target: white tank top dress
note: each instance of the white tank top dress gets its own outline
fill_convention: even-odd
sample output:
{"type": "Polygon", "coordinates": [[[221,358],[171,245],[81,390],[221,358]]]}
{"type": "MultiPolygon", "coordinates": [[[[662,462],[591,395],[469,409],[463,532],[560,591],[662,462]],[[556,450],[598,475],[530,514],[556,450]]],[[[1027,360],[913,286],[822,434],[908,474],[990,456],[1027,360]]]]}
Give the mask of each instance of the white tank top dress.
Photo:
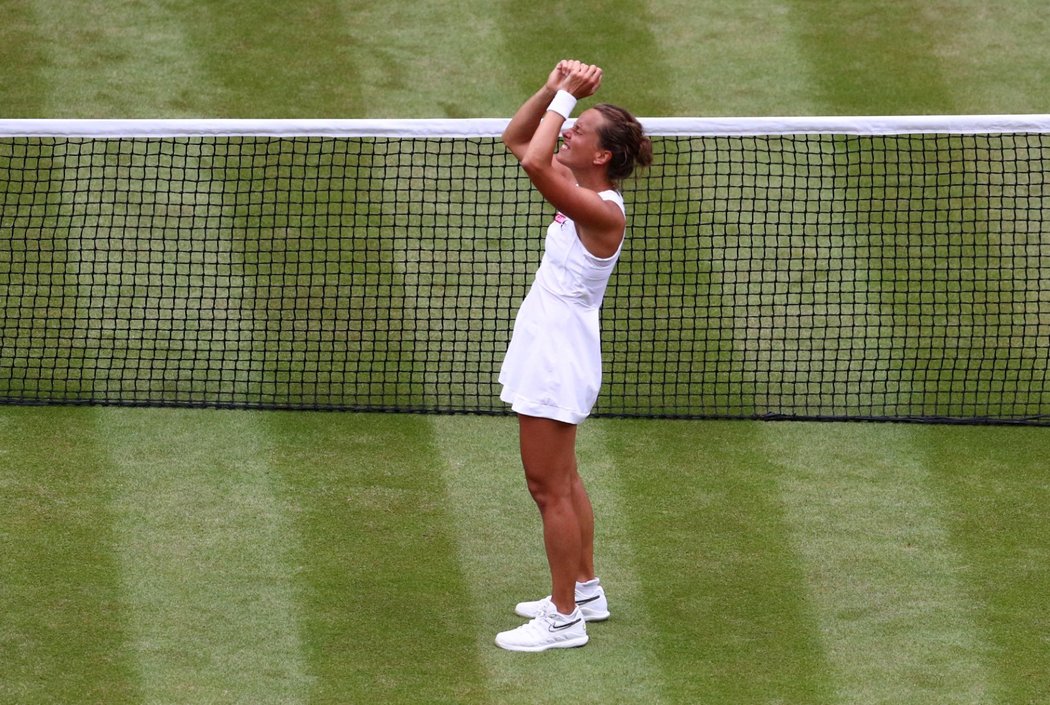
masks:
{"type": "MultiPolygon", "coordinates": [[[[602,383],[599,311],[609,279],[622,249],[622,244],[610,258],[599,258],[588,252],[579,238],[573,221],[559,212],[547,230],[543,258],[532,285],[517,314],[510,343],[498,378],[503,387],[501,397],[516,413],[578,424],[590,414],[602,383]]],[[[622,196],[615,190],[599,192],[601,199],[614,202],[625,212],[622,196]]]]}

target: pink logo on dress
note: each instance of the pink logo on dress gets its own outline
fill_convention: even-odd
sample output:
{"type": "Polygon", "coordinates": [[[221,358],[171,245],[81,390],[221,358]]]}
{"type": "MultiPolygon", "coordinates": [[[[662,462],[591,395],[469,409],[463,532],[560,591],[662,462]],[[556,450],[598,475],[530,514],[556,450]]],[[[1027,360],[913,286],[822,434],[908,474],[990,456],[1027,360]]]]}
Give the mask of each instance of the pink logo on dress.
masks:
{"type": "Polygon", "coordinates": [[[556,212],[554,219],[556,223],[562,224],[568,220],[567,216],[560,212],[556,212]]]}

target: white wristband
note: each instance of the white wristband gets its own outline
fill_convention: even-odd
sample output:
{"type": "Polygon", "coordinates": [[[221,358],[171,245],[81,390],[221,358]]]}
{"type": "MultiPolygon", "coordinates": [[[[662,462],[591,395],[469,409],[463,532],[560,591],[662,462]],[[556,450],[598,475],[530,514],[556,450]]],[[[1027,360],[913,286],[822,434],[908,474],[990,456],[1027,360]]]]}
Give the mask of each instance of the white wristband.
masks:
{"type": "Polygon", "coordinates": [[[555,112],[563,116],[566,120],[569,118],[578,100],[571,93],[559,89],[546,110],[555,112]]]}

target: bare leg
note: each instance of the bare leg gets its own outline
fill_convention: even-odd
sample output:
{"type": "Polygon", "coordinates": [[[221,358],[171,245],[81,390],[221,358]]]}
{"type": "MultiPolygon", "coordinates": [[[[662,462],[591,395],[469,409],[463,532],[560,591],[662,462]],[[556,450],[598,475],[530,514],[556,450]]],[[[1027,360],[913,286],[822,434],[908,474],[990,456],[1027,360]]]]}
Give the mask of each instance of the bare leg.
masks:
{"type": "Polygon", "coordinates": [[[577,471],[575,449],[576,429],[574,425],[537,417],[519,416],[521,455],[529,490],[539,509],[543,525],[544,542],[552,579],[552,600],[560,613],[569,614],[575,609],[575,582],[585,573],[592,573],[585,578],[593,577],[593,510],[577,471]]]}
{"type": "Polygon", "coordinates": [[[594,561],[594,518],[593,509],[584,485],[581,478],[576,470],[576,462],[574,468],[572,486],[572,501],[580,528],[581,540],[581,547],[579,564],[575,580],[579,582],[585,582],[595,577],[594,561]]]}

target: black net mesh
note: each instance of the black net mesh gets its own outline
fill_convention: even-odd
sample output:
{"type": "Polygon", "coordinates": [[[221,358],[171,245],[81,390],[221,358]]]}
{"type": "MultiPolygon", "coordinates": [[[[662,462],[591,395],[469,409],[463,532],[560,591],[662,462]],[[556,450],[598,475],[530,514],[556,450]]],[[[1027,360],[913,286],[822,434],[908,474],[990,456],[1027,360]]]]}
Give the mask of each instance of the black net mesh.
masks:
{"type": "MultiPolygon", "coordinates": [[[[106,139],[0,138],[0,402],[73,403],[503,413],[496,376],[516,312],[541,257],[545,227],[552,215],[497,139],[203,137],[106,139]]],[[[1050,203],[1050,135],[1022,134],[852,136],[827,134],[749,137],[655,137],[656,166],[626,185],[629,237],[603,306],[604,387],[594,412],[605,415],[682,417],[916,419],[1039,423],[1050,421],[1050,235],[1043,217],[1050,203]]]]}

